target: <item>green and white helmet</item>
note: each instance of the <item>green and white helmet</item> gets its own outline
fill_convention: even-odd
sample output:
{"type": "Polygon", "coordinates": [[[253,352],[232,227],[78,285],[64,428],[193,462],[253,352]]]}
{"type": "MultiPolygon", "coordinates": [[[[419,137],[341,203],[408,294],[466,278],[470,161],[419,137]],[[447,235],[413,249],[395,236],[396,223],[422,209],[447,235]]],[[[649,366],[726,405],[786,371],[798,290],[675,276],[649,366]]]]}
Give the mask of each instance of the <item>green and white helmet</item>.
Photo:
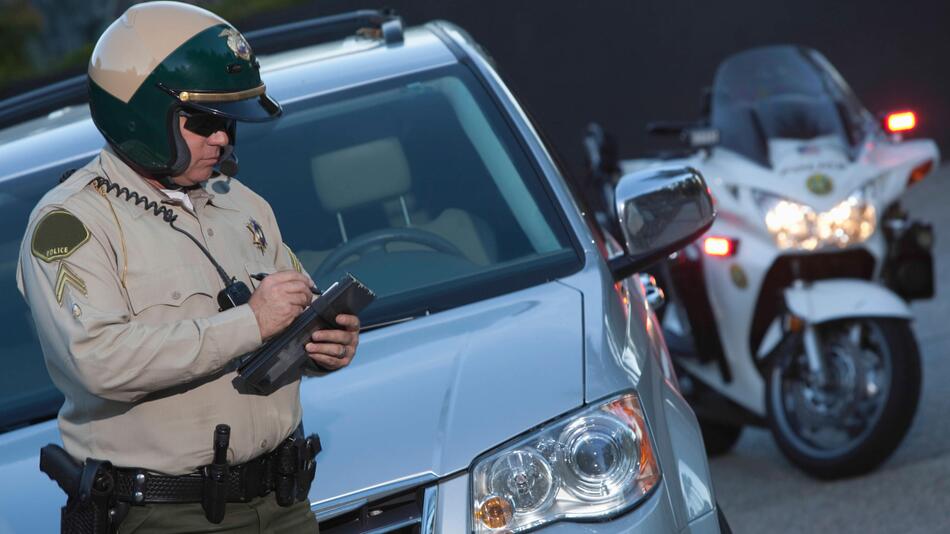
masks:
{"type": "MultiPolygon", "coordinates": [[[[203,112],[238,121],[260,122],[274,119],[281,114],[281,106],[267,95],[259,73],[260,65],[242,34],[225,20],[202,8],[181,3],[160,1],[140,4],[131,7],[102,34],[93,50],[88,69],[90,109],[94,123],[120,157],[139,172],[156,177],[179,175],[188,167],[191,155],[179,131],[178,118],[180,113],[203,112]]],[[[235,131],[227,132],[233,145],[235,131]]]]}

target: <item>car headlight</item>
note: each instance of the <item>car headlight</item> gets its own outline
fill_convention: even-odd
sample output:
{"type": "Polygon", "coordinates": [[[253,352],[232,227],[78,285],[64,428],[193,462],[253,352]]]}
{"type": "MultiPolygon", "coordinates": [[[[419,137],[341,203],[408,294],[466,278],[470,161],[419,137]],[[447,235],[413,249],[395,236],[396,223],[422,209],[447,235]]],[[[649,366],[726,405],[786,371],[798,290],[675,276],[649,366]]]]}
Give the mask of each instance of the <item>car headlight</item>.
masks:
{"type": "Polygon", "coordinates": [[[854,192],[847,198],[826,212],[815,212],[811,207],[777,196],[757,191],[754,196],[765,217],[765,223],[780,249],[790,249],[813,250],[828,246],[835,246],[842,248],[865,241],[874,233],[877,221],[876,211],[870,197],[870,187],[865,187],[854,192]]]}
{"type": "Polygon", "coordinates": [[[626,511],[650,493],[660,480],[660,472],[639,399],[635,393],[627,393],[559,420],[516,440],[503,448],[477,460],[472,469],[472,509],[474,530],[478,533],[517,533],[560,519],[600,519],[626,511]]]}

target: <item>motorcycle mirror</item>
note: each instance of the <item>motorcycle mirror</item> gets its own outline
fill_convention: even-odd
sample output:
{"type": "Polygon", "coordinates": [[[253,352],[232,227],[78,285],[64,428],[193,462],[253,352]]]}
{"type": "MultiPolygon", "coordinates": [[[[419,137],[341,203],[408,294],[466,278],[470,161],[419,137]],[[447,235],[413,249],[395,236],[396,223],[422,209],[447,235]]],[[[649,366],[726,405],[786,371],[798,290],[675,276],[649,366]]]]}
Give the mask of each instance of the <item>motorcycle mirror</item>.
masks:
{"type": "Polygon", "coordinates": [[[627,254],[608,261],[615,280],[621,280],[645,268],[696,239],[710,227],[715,217],[715,211],[712,198],[705,180],[697,170],[687,167],[666,167],[643,170],[625,175],[618,182],[615,195],[617,216],[624,238],[627,254]]]}
{"type": "Polygon", "coordinates": [[[701,98],[701,102],[700,117],[708,118],[711,114],[713,92],[711,87],[708,86],[703,88],[701,98]]]}
{"type": "Polygon", "coordinates": [[[684,131],[683,136],[690,147],[699,149],[710,148],[718,144],[720,140],[720,130],[710,127],[704,127],[702,128],[694,128],[684,131]]]}
{"type": "Polygon", "coordinates": [[[690,127],[692,123],[681,121],[653,121],[646,124],[646,130],[648,134],[656,136],[677,136],[682,137],[685,131],[690,127]]]}
{"type": "Polygon", "coordinates": [[[619,170],[618,152],[616,142],[610,134],[597,122],[591,122],[587,127],[584,137],[583,142],[588,170],[592,177],[608,177],[619,170]]]}
{"type": "Polygon", "coordinates": [[[582,190],[588,207],[594,214],[599,223],[613,234],[619,235],[619,229],[612,223],[615,219],[613,211],[614,200],[613,195],[614,191],[613,187],[614,179],[620,173],[617,145],[612,136],[598,123],[593,122],[588,125],[583,139],[587,168],[587,172],[582,190]]]}
{"type": "Polygon", "coordinates": [[[718,144],[720,140],[720,134],[719,129],[695,123],[684,122],[676,121],[655,121],[647,124],[647,133],[656,136],[677,136],[681,142],[693,149],[708,149],[718,144]]]}

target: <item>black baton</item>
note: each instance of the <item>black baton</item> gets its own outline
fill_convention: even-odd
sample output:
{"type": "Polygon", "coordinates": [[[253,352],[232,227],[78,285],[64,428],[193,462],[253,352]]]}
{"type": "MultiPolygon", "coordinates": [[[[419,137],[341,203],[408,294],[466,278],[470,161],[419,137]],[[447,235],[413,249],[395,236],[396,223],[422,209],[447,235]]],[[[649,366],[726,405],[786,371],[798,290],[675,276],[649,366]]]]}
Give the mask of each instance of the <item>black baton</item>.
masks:
{"type": "Polygon", "coordinates": [[[225,424],[220,424],[215,427],[213,442],[214,457],[212,463],[204,468],[204,489],[202,499],[202,504],[206,517],[211,523],[218,524],[224,519],[228,488],[229,468],[227,460],[227,454],[230,436],[230,426],[225,424]]]}

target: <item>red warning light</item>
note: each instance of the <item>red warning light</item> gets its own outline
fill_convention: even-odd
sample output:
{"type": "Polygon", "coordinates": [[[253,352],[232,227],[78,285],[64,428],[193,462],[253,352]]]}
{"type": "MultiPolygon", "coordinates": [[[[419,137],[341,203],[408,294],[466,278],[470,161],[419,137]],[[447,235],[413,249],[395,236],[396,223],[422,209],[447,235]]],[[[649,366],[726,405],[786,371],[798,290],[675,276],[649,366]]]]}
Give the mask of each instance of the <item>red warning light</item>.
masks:
{"type": "Polygon", "coordinates": [[[889,133],[896,133],[909,131],[915,128],[916,124],[916,117],[913,111],[904,111],[887,114],[885,121],[886,128],[889,133]]]}
{"type": "Polygon", "coordinates": [[[732,256],[735,252],[735,243],[728,238],[722,237],[711,236],[704,239],[704,247],[703,247],[706,254],[717,257],[727,257],[732,256]]]}

